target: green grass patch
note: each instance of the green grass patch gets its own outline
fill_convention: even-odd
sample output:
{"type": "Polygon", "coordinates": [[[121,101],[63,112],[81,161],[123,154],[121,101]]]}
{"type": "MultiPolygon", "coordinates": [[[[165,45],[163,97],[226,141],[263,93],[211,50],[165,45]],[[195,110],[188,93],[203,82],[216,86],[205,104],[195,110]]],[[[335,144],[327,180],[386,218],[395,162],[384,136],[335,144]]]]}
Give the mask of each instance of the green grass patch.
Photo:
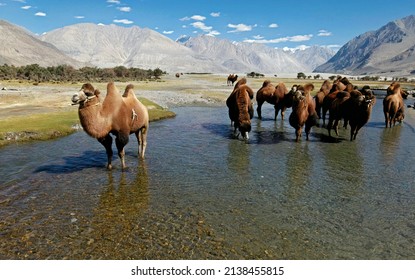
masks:
{"type": "MultiPolygon", "coordinates": [[[[0,125],[0,147],[4,146],[11,143],[24,142],[34,140],[48,140],[68,135],[76,131],[80,124],[77,110],[72,110],[68,111],[64,111],[44,113],[20,116],[15,116],[7,118],[1,120],[0,125]]],[[[156,103],[144,98],[140,98],[140,100],[147,108],[148,106],[150,122],[174,117],[175,113],[164,109],[156,103]]]]}

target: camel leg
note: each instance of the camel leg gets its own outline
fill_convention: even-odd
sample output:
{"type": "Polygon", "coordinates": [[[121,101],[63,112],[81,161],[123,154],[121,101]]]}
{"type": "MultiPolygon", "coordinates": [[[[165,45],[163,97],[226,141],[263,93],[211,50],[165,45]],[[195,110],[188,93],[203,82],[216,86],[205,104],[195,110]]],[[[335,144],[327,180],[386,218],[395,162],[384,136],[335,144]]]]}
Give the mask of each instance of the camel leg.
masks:
{"type": "Polygon", "coordinates": [[[333,126],[337,137],[338,136],[339,136],[338,132],[339,120],[337,119],[335,119],[334,124],[333,126]]]}
{"type": "Polygon", "coordinates": [[[301,129],[302,131],[301,127],[297,129],[296,132],[296,142],[300,142],[299,141],[301,137],[301,129]]]}
{"type": "Polygon", "coordinates": [[[389,120],[389,113],[388,112],[384,112],[385,120],[385,127],[388,128],[389,120]]]}
{"type": "Polygon", "coordinates": [[[326,118],[327,108],[326,110],[323,106],[322,111],[322,116],[323,122],[323,126],[324,128],[326,124],[325,123],[325,118],[326,120],[325,116],[326,118]]]}
{"type": "Polygon", "coordinates": [[[258,118],[261,119],[262,119],[262,113],[261,109],[262,109],[263,102],[256,101],[258,102],[257,106],[257,110],[258,118]]]}
{"type": "Polygon", "coordinates": [[[112,138],[109,134],[105,136],[105,137],[97,139],[101,144],[105,147],[107,156],[107,169],[110,170],[112,169],[112,158],[113,154],[112,147],[112,138]]]}
{"type": "Polygon", "coordinates": [[[115,140],[118,152],[118,155],[120,159],[122,168],[123,170],[126,168],[125,159],[125,153],[124,148],[126,144],[127,144],[129,140],[129,136],[128,134],[126,135],[119,133],[116,137],[116,139],[115,140]]]}
{"type": "Polygon", "coordinates": [[[331,130],[333,126],[333,119],[330,118],[327,126],[329,136],[331,136],[331,130]]]}
{"type": "Polygon", "coordinates": [[[281,110],[281,119],[284,120],[285,113],[286,107],[282,107],[281,110]]]}
{"type": "Polygon", "coordinates": [[[275,112],[274,119],[275,122],[277,119],[277,117],[280,109],[276,104],[274,107],[275,112]]]}
{"type": "Polygon", "coordinates": [[[147,142],[147,128],[145,127],[135,133],[137,138],[138,144],[138,156],[144,159],[145,153],[147,142]]]}
{"type": "Polygon", "coordinates": [[[306,135],[306,140],[309,140],[309,135],[311,130],[311,126],[306,125],[305,129],[306,135]]]}

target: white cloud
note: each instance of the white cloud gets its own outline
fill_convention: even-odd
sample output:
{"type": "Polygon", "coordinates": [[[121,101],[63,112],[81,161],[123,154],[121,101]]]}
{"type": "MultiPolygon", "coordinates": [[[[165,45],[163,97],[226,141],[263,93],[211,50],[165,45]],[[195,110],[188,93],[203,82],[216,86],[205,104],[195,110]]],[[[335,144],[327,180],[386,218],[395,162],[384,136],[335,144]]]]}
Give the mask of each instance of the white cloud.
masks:
{"type": "Polygon", "coordinates": [[[21,9],[27,10],[31,8],[33,6],[26,5],[28,6],[22,6],[21,9]]]}
{"type": "Polygon", "coordinates": [[[190,18],[197,21],[203,21],[207,18],[206,17],[199,15],[194,15],[190,18]]]}
{"type": "Polygon", "coordinates": [[[162,33],[167,35],[170,34],[174,33],[174,31],[163,31],[162,33]]]}
{"type": "Polygon", "coordinates": [[[120,4],[120,1],[116,0],[107,0],[107,3],[114,4],[120,4]]]}
{"type": "Polygon", "coordinates": [[[290,37],[289,36],[289,41],[292,42],[299,42],[311,40],[310,39],[314,36],[311,34],[307,35],[298,35],[290,37]]]}
{"type": "Polygon", "coordinates": [[[74,18],[79,19],[83,19],[86,17],[84,16],[74,16],[74,18]]]}
{"type": "Polygon", "coordinates": [[[256,35],[252,37],[255,39],[258,40],[265,38],[264,37],[260,35],[256,35]]]}
{"type": "Polygon", "coordinates": [[[199,21],[203,21],[207,18],[206,17],[199,15],[194,15],[190,17],[187,16],[180,19],[178,20],[183,21],[187,21],[192,20],[199,21]]]}
{"type": "Polygon", "coordinates": [[[207,26],[202,22],[198,21],[190,24],[191,25],[195,28],[200,29],[205,32],[209,32],[212,28],[211,26],[207,26]]]}
{"type": "Polygon", "coordinates": [[[114,23],[121,23],[126,25],[134,23],[133,22],[133,21],[126,19],[121,19],[119,20],[113,20],[114,23]]]}
{"type": "Polygon", "coordinates": [[[230,24],[226,25],[230,28],[234,28],[235,29],[227,32],[229,33],[240,32],[244,32],[251,31],[252,29],[252,27],[256,27],[256,25],[252,26],[250,25],[246,25],[241,23],[241,24],[230,24]]]}
{"type": "Polygon", "coordinates": [[[211,16],[214,17],[220,17],[220,12],[214,12],[210,13],[211,16]]]}
{"type": "Polygon", "coordinates": [[[343,45],[338,45],[332,44],[334,45],[328,45],[325,47],[332,48],[341,48],[342,46],[343,45]]]}
{"type": "Polygon", "coordinates": [[[130,12],[131,11],[131,7],[118,7],[117,9],[123,12],[130,12]]]}
{"type": "Polygon", "coordinates": [[[282,49],[285,51],[297,52],[295,51],[299,50],[305,50],[311,47],[306,45],[301,45],[293,48],[285,47],[282,49]]]}
{"type": "Polygon", "coordinates": [[[214,36],[212,37],[220,35],[221,33],[215,30],[213,30],[208,33],[206,34],[209,36],[214,36]]]}
{"type": "Polygon", "coordinates": [[[271,28],[275,28],[279,27],[278,24],[274,23],[271,24],[267,27],[271,28]]]}
{"type": "Polygon", "coordinates": [[[319,30],[318,33],[317,37],[318,36],[325,36],[325,37],[333,35],[332,34],[332,33],[326,30],[319,30]]]}
{"type": "Polygon", "coordinates": [[[311,34],[307,35],[302,35],[290,36],[272,39],[269,40],[265,39],[258,39],[260,40],[252,39],[248,39],[244,40],[244,42],[255,43],[260,43],[264,44],[271,43],[292,42],[299,42],[311,40],[310,39],[314,36],[311,34]]]}
{"type": "Polygon", "coordinates": [[[34,16],[45,17],[46,15],[46,13],[42,12],[38,12],[34,14],[36,15],[34,16]]]}

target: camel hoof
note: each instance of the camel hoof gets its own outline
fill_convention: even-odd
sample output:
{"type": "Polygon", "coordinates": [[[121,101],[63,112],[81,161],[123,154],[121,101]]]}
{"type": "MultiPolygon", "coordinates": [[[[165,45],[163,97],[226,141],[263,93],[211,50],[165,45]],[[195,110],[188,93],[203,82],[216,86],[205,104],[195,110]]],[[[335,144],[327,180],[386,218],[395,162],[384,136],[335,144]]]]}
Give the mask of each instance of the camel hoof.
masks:
{"type": "Polygon", "coordinates": [[[111,164],[107,164],[106,168],[107,166],[107,170],[112,170],[112,165],[111,164]]]}

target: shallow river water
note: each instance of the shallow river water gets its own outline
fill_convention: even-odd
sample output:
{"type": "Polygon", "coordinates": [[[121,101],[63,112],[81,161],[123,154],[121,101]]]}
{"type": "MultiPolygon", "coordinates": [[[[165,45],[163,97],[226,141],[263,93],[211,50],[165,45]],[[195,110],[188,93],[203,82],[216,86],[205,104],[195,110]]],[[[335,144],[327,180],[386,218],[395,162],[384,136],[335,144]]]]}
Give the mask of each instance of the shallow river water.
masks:
{"type": "Polygon", "coordinates": [[[340,137],[329,138],[324,128],[313,128],[310,140],[296,143],[294,131],[288,124],[289,109],[286,120],[272,121],[273,109],[270,105],[264,105],[262,122],[254,117],[249,143],[233,138],[226,107],[190,107],[176,108],[177,118],[150,123],[146,160],[137,160],[137,141],[131,137],[126,149],[128,170],[122,173],[118,158],[114,159],[112,172],[105,169],[106,157],[104,148],[95,140],[80,132],[58,140],[8,146],[0,150],[0,259],[415,259],[415,140],[415,111],[409,109],[404,123],[390,129],[384,129],[381,98],[378,98],[370,122],[360,131],[356,141],[349,142],[349,130],[340,129],[340,137]]]}

